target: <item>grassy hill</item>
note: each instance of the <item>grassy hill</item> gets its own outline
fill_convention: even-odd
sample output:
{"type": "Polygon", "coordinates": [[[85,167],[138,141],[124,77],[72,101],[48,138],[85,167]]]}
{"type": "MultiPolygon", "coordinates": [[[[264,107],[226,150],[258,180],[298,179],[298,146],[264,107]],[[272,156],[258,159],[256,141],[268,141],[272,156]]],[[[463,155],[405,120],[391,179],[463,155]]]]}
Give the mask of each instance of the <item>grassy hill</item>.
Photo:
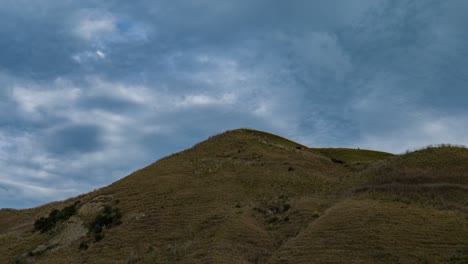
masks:
{"type": "Polygon", "coordinates": [[[312,149],[275,135],[259,131],[241,129],[223,133],[198,144],[187,150],[171,155],[104,188],[62,202],[58,202],[27,210],[0,210],[0,263],[468,263],[468,149],[451,147],[430,148],[398,156],[377,151],[348,149],[312,149]]]}

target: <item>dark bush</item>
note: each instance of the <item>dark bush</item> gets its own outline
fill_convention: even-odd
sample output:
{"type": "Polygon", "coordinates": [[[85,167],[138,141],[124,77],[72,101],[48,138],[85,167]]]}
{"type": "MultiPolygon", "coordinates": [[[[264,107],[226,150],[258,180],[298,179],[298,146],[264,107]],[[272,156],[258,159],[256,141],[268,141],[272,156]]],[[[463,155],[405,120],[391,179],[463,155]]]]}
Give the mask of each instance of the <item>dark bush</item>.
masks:
{"type": "Polygon", "coordinates": [[[66,221],[72,216],[76,214],[77,210],[76,206],[78,205],[79,201],[71,205],[66,207],[61,210],[59,210],[55,209],[50,212],[48,217],[42,217],[36,220],[34,224],[34,229],[37,230],[41,231],[43,233],[51,229],[60,221],[66,221]]]}
{"type": "Polygon", "coordinates": [[[79,244],[79,249],[82,250],[87,250],[89,246],[88,246],[87,242],[83,241],[79,244]]]}
{"type": "Polygon", "coordinates": [[[96,242],[98,242],[104,238],[104,234],[100,231],[99,233],[94,233],[94,238],[96,242]]]}
{"type": "Polygon", "coordinates": [[[89,230],[94,235],[95,241],[99,241],[103,239],[104,238],[103,229],[106,228],[110,228],[114,226],[119,225],[122,223],[121,219],[122,215],[120,209],[118,208],[113,208],[110,206],[105,206],[103,212],[95,217],[94,221],[90,223],[89,230]]]}
{"type": "Polygon", "coordinates": [[[34,226],[35,230],[38,230],[42,232],[45,232],[53,228],[55,224],[55,222],[53,222],[51,218],[47,217],[41,217],[35,221],[34,226]]]}
{"type": "Polygon", "coordinates": [[[76,204],[75,204],[68,206],[63,209],[59,214],[59,218],[62,220],[68,220],[71,216],[75,215],[77,211],[76,206],[76,204]]]}
{"type": "Polygon", "coordinates": [[[335,163],[342,164],[346,163],[344,161],[332,158],[330,159],[335,163]]]}
{"type": "Polygon", "coordinates": [[[279,217],[275,216],[271,217],[267,220],[267,223],[272,224],[273,224],[279,221],[280,219],[279,217]]]}

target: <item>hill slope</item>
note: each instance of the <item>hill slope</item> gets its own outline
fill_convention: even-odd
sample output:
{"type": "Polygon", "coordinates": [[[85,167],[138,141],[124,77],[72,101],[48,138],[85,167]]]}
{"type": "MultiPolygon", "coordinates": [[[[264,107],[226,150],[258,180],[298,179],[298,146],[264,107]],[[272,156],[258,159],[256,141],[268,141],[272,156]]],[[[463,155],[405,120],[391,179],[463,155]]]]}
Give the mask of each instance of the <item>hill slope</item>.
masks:
{"type": "Polygon", "coordinates": [[[0,210],[0,263],[468,263],[468,150],[461,148],[434,148],[398,156],[392,154],[365,150],[339,149],[311,149],[278,136],[259,131],[240,129],[217,135],[185,151],[169,156],[102,189],[64,201],[26,210],[0,210]]]}

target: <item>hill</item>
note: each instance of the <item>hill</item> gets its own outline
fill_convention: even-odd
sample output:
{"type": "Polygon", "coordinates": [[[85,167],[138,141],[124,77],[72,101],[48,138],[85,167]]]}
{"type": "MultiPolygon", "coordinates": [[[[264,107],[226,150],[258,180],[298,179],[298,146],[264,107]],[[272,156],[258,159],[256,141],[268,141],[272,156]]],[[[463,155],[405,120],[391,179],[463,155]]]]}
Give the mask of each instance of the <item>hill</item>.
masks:
{"type": "Polygon", "coordinates": [[[400,155],[367,150],[345,149],[313,149],[272,134],[248,129],[241,129],[222,133],[181,152],[162,159],[102,189],[63,201],[25,210],[0,210],[0,263],[468,263],[468,149],[451,147],[431,148],[400,155]]]}

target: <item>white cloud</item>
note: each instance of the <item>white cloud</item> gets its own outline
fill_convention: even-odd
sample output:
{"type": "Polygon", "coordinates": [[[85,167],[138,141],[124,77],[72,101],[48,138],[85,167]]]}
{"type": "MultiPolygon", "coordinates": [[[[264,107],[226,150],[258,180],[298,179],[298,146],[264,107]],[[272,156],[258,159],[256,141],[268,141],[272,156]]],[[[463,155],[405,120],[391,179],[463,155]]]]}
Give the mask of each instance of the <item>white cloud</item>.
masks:
{"type": "Polygon", "coordinates": [[[75,29],[75,33],[81,38],[87,40],[91,40],[102,35],[112,33],[116,31],[116,26],[114,17],[104,17],[102,18],[86,18],[80,21],[75,29]]]}
{"type": "Polygon", "coordinates": [[[97,61],[101,60],[106,59],[107,55],[104,52],[100,50],[95,50],[97,51],[88,51],[80,52],[76,54],[73,55],[72,58],[75,62],[80,63],[80,64],[93,61],[97,61]]]}
{"type": "Polygon", "coordinates": [[[19,85],[12,88],[12,99],[18,104],[22,110],[28,114],[31,114],[35,116],[40,115],[39,110],[41,109],[58,110],[58,108],[63,108],[68,107],[82,95],[82,90],[72,86],[68,86],[69,84],[60,80],[56,80],[52,85],[56,87],[45,88],[36,86],[38,85],[31,84],[19,85]]]}
{"type": "Polygon", "coordinates": [[[98,57],[102,59],[106,58],[106,54],[103,52],[99,50],[98,50],[95,52],[98,57]]]}
{"type": "MultiPolygon", "coordinates": [[[[154,149],[146,141],[156,137],[171,138],[176,134],[182,134],[177,139],[163,144],[182,144],[180,138],[189,143],[182,147],[188,147],[202,138],[193,139],[185,134],[184,130],[192,126],[195,118],[207,123],[208,128],[199,128],[207,133],[254,124],[290,132],[295,129],[293,112],[288,104],[292,92],[283,90],[282,83],[272,83],[270,73],[260,70],[245,70],[237,60],[228,59],[223,56],[210,54],[208,55],[181,57],[174,62],[174,71],[184,83],[189,83],[198,89],[170,89],[169,84],[155,82],[150,85],[146,84],[121,81],[111,81],[100,76],[84,76],[79,83],[64,78],[49,82],[40,83],[17,79],[12,81],[10,98],[18,107],[26,120],[37,122],[43,122],[40,128],[34,130],[31,134],[21,131],[5,135],[0,143],[1,166],[5,181],[1,183],[12,188],[21,188],[21,183],[25,182],[24,192],[38,188],[38,193],[44,194],[39,202],[44,202],[51,199],[60,199],[105,185],[158,158],[165,154],[170,154],[174,149],[154,149]],[[42,141],[53,140],[51,136],[59,134],[68,128],[87,127],[97,128],[100,147],[80,154],[60,155],[50,149],[42,141]],[[188,70],[183,68],[187,59],[198,67],[188,70]],[[219,117],[221,113],[228,113],[232,118],[227,119],[219,117]]],[[[98,51],[105,55],[100,48],[94,55],[99,56],[98,51]]],[[[36,198],[24,195],[28,199],[34,200],[36,198]]]]}
{"type": "Polygon", "coordinates": [[[148,24],[124,15],[119,15],[107,12],[108,11],[97,9],[83,9],[76,12],[71,21],[74,35],[79,38],[86,41],[93,46],[103,47],[109,44],[127,42],[143,42],[147,41],[152,32],[152,27],[148,24]]]}
{"type": "Polygon", "coordinates": [[[3,202],[19,199],[26,204],[51,201],[52,200],[63,199],[76,194],[84,190],[76,187],[80,185],[72,186],[65,186],[63,183],[68,180],[62,177],[61,171],[66,171],[66,164],[61,164],[55,160],[48,158],[46,153],[41,153],[41,148],[35,135],[17,131],[13,133],[7,133],[0,130],[0,166],[2,169],[0,173],[0,207],[4,206],[3,202]],[[56,165],[65,166],[58,169],[56,165]]]}
{"type": "Polygon", "coordinates": [[[362,140],[355,145],[365,148],[380,150],[395,153],[402,153],[407,150],[412,150],[431,145],[442,144],[446,143],[451,144],[455,144],[468,145],[468,141],[465,132],[468,131],[468,119],[464,116],[435,116],[432,112],[425,114],[410,114],[412,122],[401,124],[401,127],[397,127],[392,130],[385,133],[368,133],[364,131],[362,135],[362,140]]]}
{"type": "Polygon", "coordinates": [[[194,61],[201,67],[193,72],[189,72],[186,76],[189,80],[195,83],[203,84],[208,88],[212,87],[218,90],[245,90],[244,86],[250,82],[257,79],[252,72],[249,72],[242,68],[236,60],[213,55],[204,54],[195,56],[194,61]]]}
{"type": "MultiPolygon", "coordinates": [[[[54,200],[69,198],[69,196],[76,194],[78,190],[73,188],[66,188],[46,187],[42,185],[37,185],[33,183],[27,183],[24,179],[18,178],[14,180],[8,180],[0,176],[0,185],[13,189],[15,197],[20,197],[25,200],[30,201],[47,201],[51,199],[56,199],[54,200]]],[[[7,201],[11,199],[8,193],[4,193],[3,190],[0,194],[1,200],[5,200],[7,201]]]]}
{"type": "Polygon", "coordinates": [[[157,92],[157,87],[150,88],[143,85],[137,85],[129,84],[121,82],[114,82],[108,81],[98,77],[88,77],[87,79],[90,89],[88,89],[88,96],[101,96],[103,97],[121,99],[121,100],[140,104],[150,104],[154,100],[155,94],[155,89],[157,92]]]}
{"type": "Polygon", "coordinates": [[[233,93],[228,93],[218,97],[207,95],[199,94],[201,95],[192,95],[184,96],[182,100],[176,102],[176,105],[180,107],[206,106],[211,105],[218,105],[225,106],[234,104],[236,101],[236,97],[233,93]]]}

